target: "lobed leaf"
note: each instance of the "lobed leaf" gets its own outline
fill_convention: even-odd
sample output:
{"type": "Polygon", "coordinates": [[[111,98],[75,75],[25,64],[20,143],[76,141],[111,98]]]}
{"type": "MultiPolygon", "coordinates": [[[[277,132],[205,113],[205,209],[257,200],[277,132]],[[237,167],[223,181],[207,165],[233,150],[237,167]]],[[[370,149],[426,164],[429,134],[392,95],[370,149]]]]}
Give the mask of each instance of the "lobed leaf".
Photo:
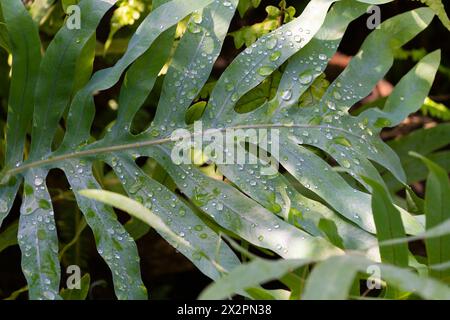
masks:
{"type": "Polygon", "coordinates": [[[75,193],[76,200],[80,209],[83,213],[87,223],[93,231],[98,251],[111,270],[114,283],[115,292],[118,299],[147,299],[147,290],[142,282],[139,262],[140,261],[136,245],[134,241],[117,219],[117,218],[112,208],[81,196],[79,194],[80,190],[89,189],[100,188],[91,171],[91,164],[84,161],[74,161],[66,162],[63,168],[72,189],[75,193]]]}
{"type": "Polygon", "coordinates": [[[33,122],[32,141],[30,155],[30,159],[37,159],[42,157],[46,154],[51,151],[51,144],[58,125],[59,121],[71,100],[76,77],[78,58],[93,35],[103,15],[112,7],[116,0],[85,0],[80,2],[80,11],[83,16],[83,27],[79,29],[70,29],[66,26],[60,29],[47,49],[41,64],[39,74],[39,79],[36,87],[35,110],[33,122]]]}
{"type": "Polygon", "coordinates": [[[306,45],[318,31],[324,21],[327,11],[334,1],[332,0],[312,0],[307,6],[300,16],[291,22],[264,36],[237,57],[225,71],[220,78],[213,91],[204,118],[208,120],[210,127],[222,126],[232,121],[233,112],[230,112],[237,101],[246,93],[263,81],[263,79],[271,74],[288,59],[306,45]]]}
{"type": "Polygon", "coordinates": [[[340,251],[322,239],[312,237],[278,218],[273,214],[229,185],[206,176],[196,167],[189,165],[175,165],[170,159],[170,150],[164,147],[152,149],[151,154],[170,175],[182,192],[190,198],[196,206],[200,208],[220,225],[245,239],[254,245],[273,250],[283,257],[290,257],[301,258],[314,256],[319,257],[325,257],[331,254],[336,254],[340,251]]]}
{"type": "MultiPolygon", "coordinates": [[[[33,109],[34,94],[37,78],[40,59],[40,42],[37,28],[28,14],[22,2],[18,1],[8,1],[0,1],[2,14],[7,32],[9,36],[8,43],[13,58],[12,67],[12,75],[8,103],[7,131],[6,136],[6,151],[5,167],[11,167],[19,165],[23,161],[23,156],[27,129],[30,122],[33,109]]],[[[0,225],[11,209],[14,200],[21,182],[21,178],[13,178],[8,184],[0,189],[0,225]]]]}
{"type": "Polygon", "coordinates": [[[238,259],[225,243],[221,243],[220,237],[209,227],[181,200],[164,186],[147,176],[130,158],[123,155],[110,157],[108,162],[116,173],[130,197],[141,204],[155,216],[165,225],[163,229],[157,227],[147,219],[143,219],[142,214],[136,214],[134,209],[124,210],[155,228],[169,243],[190,260],[201,271],[212,279],[218,279],[222,271],[217,269],[217,264],[225,270],[230,270],[240,263],[238,259]],[[180,237],[187,243],[185,247],[177,241],[180,237]],[[173,234],[178,236],[175,240],[173,234]]]}
{"type": "Polygon", "coordinates": [[[58,256],[58,241],[53,209],[50,195],[45,184],[45,178],[48,171],[41,169],[30,170],[25,176],[24,183],[24,194],[20,211],[18,235],[18,241],[22,254],[22,269],[28,284],[30,299],[44,299],[48,300],[59,299],[60,267],[58,256]]]}
{"type": "Polygon", "coordinates": [[[90,127],[93,119],[94,111],[94,103],[92,95],[94,92],[108,89],[114,85],[128,66],[145,53],[157,38],[164,32],[190,13],[209,4],[212,0],[174,0],[160,6],[154,10],[146,17],[130,40],[127,50],[117,63],[112,67],[98,71],[93,76],[90,81],[82,90],[78,92],[71,104],[67,122],[67,129],[65,137],[60,150],[62,152],[77,146],[86,141],[90,136],[90,127]]]}
{"type": "Polygon", "coordinates": [[[153,124],[154,126],[178,128],[185,126],[185,113],[190,104],[198,94],[208,79],[213,66],[221,51],[228,27],[234,15],[238,0],[228,1],[226,6],[222,1],[216,0],[199,12],[194,12],[189,21],[186,34],[181,39],[173,58],[164,82],[161,95],[153,124]]]}

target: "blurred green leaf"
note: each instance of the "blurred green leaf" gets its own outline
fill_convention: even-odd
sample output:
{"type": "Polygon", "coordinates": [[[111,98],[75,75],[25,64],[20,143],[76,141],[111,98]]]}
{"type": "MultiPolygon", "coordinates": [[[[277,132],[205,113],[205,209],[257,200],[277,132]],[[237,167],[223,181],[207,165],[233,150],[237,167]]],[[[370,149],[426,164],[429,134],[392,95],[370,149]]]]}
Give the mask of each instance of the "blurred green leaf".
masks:
{"type": "Polygon", "coordinates": [[[426,116],[429,115],[440,120],[445,121],[449,121],[450,119],[450,111],[448,107],[441,103],[438,103],[427,97],[421,109],[422,113],[426,116]]]}
{"type": "Polygon", "coordinates": [[[238,11],[241,17],[244,17],[248,10],[252,8],[256,8],[261,4],[261,0],[240,0],[238,6],[238,11]]]}
{"type": "MultiPolygon", "coordinates": [[[[429,169],[429,173],[426,186],[425,206],[426,222],[426,229],[429,230],[447,221],[450,221],[450,183],[448,175],[446,171],[428,159],[416,153],[411,153],[411,155],[416,157],[423,161],[429,169]]],[[[450,261],[450,235],[429,239],[425,239],[428,261],[429,265],[437,265],[446,263],[450,261]]],[[[447,282],[450,282],[450,267],[446,269],[434,270],[430,270],[430,275],[447,282]]]]}
{"type": "Polygon", "coordinates": [[[17,243],[18,221],[15,221],[15,222],[8,226],[4,231],[0,233],[0,253],[4,250],[9,247],[17,244],[17,243]]]}
{"type": "MultiPolygon", "coordinates": [[[[377,231],[376,235],[379,242],[381,242],[398,238],[402,238],[406,236],[399,211],[395,207],[389,194],[381,184],[365,176],[364,179],[372,188],[372,210],[377,231]]],[[[407,267],[408,263],[408,247],[404,244],[399,244],[399,245],[380,248],[381,261],[401,267],[407,267]]]]}
{"type": "Polygon", "coordinates": [[[200,294],[199,299],[202,300],[224,299],[244,290],[263,284],[272,280],[275,280],[280,278],[287,273],[311,262],[308,260],[281,260],[273,261],[258,259],[256,259],[247,264],[239,266],[232,270],[226,275],[209,286],[200,294]]]}
{"type": "Polygon", "coordinates": [[[450,289],[446,284],[437,281],[431,278],[421,276],[409,270],[386,264],[378,264],[359,256],[349,255],[332,257],[322,262],[315,267],[307,281],[304,294],[302,299],[309,300],[340,300],[348,298],[349,293],[356,276],[359,273],[369,273],[371,269],[378,268],[382,279],[392,284],[396,288],[404,292],[408,292],[416,294],[426,299],[450,299],[450,289]]]}
{"type": "MultiPolygon", "coordinates": [[[[450,124],[444,123],[431,128],[425,129],[421,129],[414,131],[407,135],[388,142],[390,146],[398,155],[406,172],[408,185],[426,179],[428,172],[426,166],[420,160],[409,155],[410,150],[416,152],[425,156],[442,167],[448,172],[450,172],[450,152],[442,149],[450,143],[450,124]]],[[[396,192],[404,188],[403,184],[396,180],[390,172],[385,172],[383,177],[391,191],[396,192]]]]}

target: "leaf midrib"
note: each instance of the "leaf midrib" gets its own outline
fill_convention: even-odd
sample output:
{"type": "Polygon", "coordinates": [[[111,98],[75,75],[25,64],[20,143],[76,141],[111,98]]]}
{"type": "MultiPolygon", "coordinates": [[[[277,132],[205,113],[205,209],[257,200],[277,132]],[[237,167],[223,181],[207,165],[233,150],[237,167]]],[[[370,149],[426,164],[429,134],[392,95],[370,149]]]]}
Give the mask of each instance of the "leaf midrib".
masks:
{"type": "MultiPolygon", "coordinates": [[[[32,168],[41,167],[45,166],[65,160],[93,156],[99,154],[103,154],[107,153],[138,149],[155,145],[161,145],[167,143],[174,142],[171,137],[165,137],[163,138],[147,141],[138,141],[130,143],[101,147],[89,149],[57,155],[52,156],[52,154],[45,159],[35,161],[27,162],[17,167],[4,171],[0,176],[0,180],[6,177],[8,178],[24,172],[32,168]]],[[[358,135],[342,128],[326,125],[300,125],[282,124],[278,123],[276,124],[264,124],[242,125],[212,129],[209,129],[199,134],[213,134],[219,132],[224,132],[228,130],[251,129],[266,129],[270,128],[274,129],[295,128],[324,129],[340,131],[360,139],[362,138],[358,135]]],[[[139,135],[137,136],[132,136],[138,140],[148,137],[146,135],[139,135]]],[[[198,136],[198,133],[191,133],[192,137],[198,136]]],[[[86,147],[93,146],[91,144],[86,147]]]]}

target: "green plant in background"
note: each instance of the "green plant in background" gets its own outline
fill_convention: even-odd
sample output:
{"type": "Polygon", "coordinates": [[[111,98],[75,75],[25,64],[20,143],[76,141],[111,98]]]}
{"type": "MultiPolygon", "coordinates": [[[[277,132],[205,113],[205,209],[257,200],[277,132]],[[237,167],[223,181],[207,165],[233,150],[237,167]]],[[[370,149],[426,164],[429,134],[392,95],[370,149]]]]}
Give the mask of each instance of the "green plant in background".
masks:
{"type": "MultiPolygon", "coordinates": [[[[98,252],[111,270],[116,294],[119,299],[146,299],[147,293],[140,276],[139,258],[134,240],[148,230],[140,220],[152,227],[201,271],[216,282],[202,294],[201,298],[222,298],[237,293],[254,298],[273,298],[336,299],[359,295],[354,286],[373,264],[380,268],[384,287],[379,297],[400,298],[417,295],[423,298],[449,298],[447,257],[448,235],[448,181],[445,170],[423,158],[430,171],[424,204],[411,194],[421,215],[411,214],[409,205],[396,204],[387,190],[394,191],[388,180],[403,187],[411,179],[402,159],[378,136],[382,128],[395,126],[411,113],[420,109],[429,92],[440,63],[440,51],[427,54],[400,81],[382,109],[368,108],[355,117],[348,113],[349,108],[365,97],[392,66],[395,52],[428,26],[435,14],[428,7],[412,10],[387,20],[367,37],[359,52],[334,82],[328,84],[322,75],[351,22],[364,14],[371,4],[390,1],[312,0],[297,19],[291,14],[268,33],[259,34],[206,91],[207,102],[192,104],[200,94],[220,53],[231,21],[239,5],[238,0],[153,0],[152,10],[143,20],[131,38],[125,52],[113,66],[91,74],[95,53],[95,31],[101,19],[116,4],[114,0],[83,0],[79,2],[83,19],[81,30],[60,29],[41,57],[41,45],[36,24],[20,1],[0,0],[4,24],[2,34],[12,56],[12,69],[8,107],[5,156],[0,189],[0,222],[7,216],[19,191],[22,196],[17,238],[22,254],[22,266],[31,299],[85,298],[87,292],[60,292],[60,254],[52,200],[46,182],[49,170],[57,168],[64,172],[87,225],[93,230],[98,252]],[[193,129],[185,120],[194,107],[202,109],[191,117],[202,120],[205,128],[216,132],[234,128],[277,128],[280,132],[280,152],[277,160],[284,169],[269,176],[261,175],[262,164],[233,165],[229,164],[175,165],[170,158],[172,147],[171,133],[178,128],[193,129]],[[165,75],[155,117],[147,129],[136,135],[131,133],[134,118],[154,87],[161,70],[171,54],[176,25],[187,17],[189,21],[165,75]],[[117,117],[100,138],[91,135],[95,109],[93,95],[116,85],[123,76],[117,117]],[[129,198],[103,190],[99,176],[108,164],[129,198]],[[425,237],[427,241],[428,261],[423,261],[410,253],[404,242],[425,237]],[[149,157],[170,177],[169,181],[150,174],[135,161],[149,157]],[[246,252],[235,241],[246,243],[259,252],[273,252],[284,259],[276,261],[267,261],[246,252]],[[258,285],[272,279],[280,279],[291,290],[266,290],[258,285]],[[122,226],[111,206],[117,207],[136,217],[122,226]],[[303,287],[304,275],[294,269],[308,270],[312,263],[316,264],[303,287]],[[242,265],[236,249],[253,260],[242,265]],[[31,146],[26,145],[26,135],[31,124],[31,146]]],[[[440,149],[435,145],[426,150],[413,149],[427,156],[440,149]]],[[[12,242],[9,229],[0,235],[12,242]]],[[[90,280],[85,276],[83,289],[90,280]]]]}
{"type": "Polygon", "coordinates": [[[444,121],[449,121],[450,119],[450,111],[444,104],[438,103],[427,97],[425,100],[424,104],[421,109],[421,110],[424,115],[429,115],[435,118],[440,119],[444,121]]]}
{"type": "Polygon", "coordinates": [[[446,12],[443,4],[442,1],[438,0],[411,0],[414,1],[419,1],[424,4],[425,4],[431,8],[439,18],[444,26],[449,30],[450,30],[450,20],[446,12]]]}
{"type": "MultiPolygon", "coordinates": [[[[271,6],[266,7],[267,17],[262,22],[254,24],[250,26],[246,26],[229,34],[234,38],[235,47],[239,49],[244,45],[247,47],[251,46],[258,38],[280,27],[283,23],[287,23],[293,20],[296,12],[294,6],[287,7],[285,0],[280,2],[279,7],[271,6]]],[[[251,4],[248,2],[242,1],[243,4],[238,7],[241,17],[249,9],[251,4]]],[[[260,1],[252,4],[255,8],[259,5],[260,1]]]]}
{"type": "Polygon", "coordinates": [[[261,4],[261,0],[240,0],[238,4],[238,11],[241,17],[245,17],[243,16],[252,8],[257,8],[261,4]]]}
{"type": "Polygon", "coordinates": [[[123,27],[135,24],[136,21],[140,19],[142,14],[146,11],[148,12],[150,4],[148,2],[150,1],[130,0],[124,0],[117,3],[118,8],[115,10],[111,19],[111,28],[106,42],[104,47],[106,52],[111,44],[113,38],[116,33],[123,27]]]}

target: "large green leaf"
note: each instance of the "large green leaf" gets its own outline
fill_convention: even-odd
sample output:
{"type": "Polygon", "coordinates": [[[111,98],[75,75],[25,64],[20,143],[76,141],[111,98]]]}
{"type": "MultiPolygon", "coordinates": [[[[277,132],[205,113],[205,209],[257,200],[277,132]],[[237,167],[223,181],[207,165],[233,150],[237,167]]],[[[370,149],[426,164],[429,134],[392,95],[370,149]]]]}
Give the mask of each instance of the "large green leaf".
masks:
{"type": "Polygon", "coordinates": [[[183,192],[192,200],[195,205],[201,209],[220,225],[238,235],[249,242],[261,247],[270,249],[287,258],[324,257],[340,252],[339,250],[320,238],[315,238],[285,222],[253,200],[243,195],[230,185],[206,176],[197,168],[191,165],[175,165],[170,159],[170,150],[164,147],[153,150],[152,155],[168,172],[183,192]]]}
{"type": "MultiPolygon", "coordinates": [[[[6,146],[6,156],[5,167],[11,167],[19,165],[23,159],[24,148],[27,129],[30,123],[33,110],[34,92],[37,81],[40,59],[40,42],[37,28],[28,14],[23,4],[19,1],[5,1],[0,2],[4,21],[9,37],[11,52],[13,58],[12,69],[12,77],[8,102],[8,110],[6,146]]],[[[16,177],[15,181],[9,181],[9,185],[0,189],[0,225],[11,208],[14,199],[18,190],[20,179],[16,177]]]]}
{"type": "Polygon", "coordinates": [[[225,6],[221,1],[215,1],[210,5],[204,8],[202,12],[197,12],[193,15],[188,23],[187,32],[180,41],[178,48],[173,58],[168,72],[165,78],[161,96],[153,124],[155,126],[159,126],[162,131],[166,128],[177,128],[185,125],[185,112],[206,82],[209,76],[213,66],[221,51],[223,42],[226,35],[228,27],[234,14],[238,0],[226,1],[230,5],[225,6]]]}
{"type": "MultiPolygon", "coordinates": [[[[80,195],[82,189],[98,189],[84,193],[137,216],[153,227],[205,274],[216,280],[229,271],[232,278],[240,262],[218,235],[223,231],[263,251],[269,250],[284,258],[303,258],[320,261],[330,256],[343,254],[343,250],[359,250],[375,260],[379,258],[364,249],[377,246],[373,234],[386,221],[396,232],[378,234],[382,243],[403,236],[402,223],[407,234],[422,235],[423,227],[417,218],[394,205],[384,206],[393,216],[369,207],[371,200],[378,207],[391,201],[384,192],[382,178],[372,161],[380,164],[402,183],[406,180],[399,158],[378,136],[382,128],[397,123],[409,113],[418,110],[427,96],[439,64],[440,52],[430,53],[401,80],[382,111],[371,109],[355,117],[346,112],[366,95],[392,66],[394,51],[409,41],[430,23],[434,13],[426,8],[410,11],[387,20],[366,39],[359,52],[340,76],[310,103],[302,103],[317,78],[322,79],[328,61],[336,51],[349,23],[362,15],[370,4],[381,4],[389,1],[312,0],[299,17],[262,37],[241,53],[224,72],[214,86],[202,120],[210,135],[234,129],[278,129],[281,137],[279,155],[274,154],[274,164],[283,166],[268,176],[265,163],[239,165],[218,163],[213,157],[203,168],[193,164],[175,164],[170,158],[175,144],[171,135],[176,128],[192,134],[194,126],[185,123],[185,113],[209,79],[219,54],[239,1],[187,0],[158,1],[132,37],[124,54],[113,66],[98,71],[89,79],[93,66],[95,29],[114,1],[82,0],[80,5],[86,26],[79,30],[61,29],[45,51],[31,105],[35,108],[30,155],[24,163],[9,160],[2,176],[0,218],[8,213],[23,178],[25,182],[19,229],[19,243],[23,253],[23,267],[30,289],[30,298],[59,298],[59,263],[56,250],[57,242],[51,200],[45,182],[49,170],[56,167],[63,170],[76,194],[76,200],[94,234],[98,251],[112,271],[116,295],[121,299],[143,299],[147,297],[140,277],[139,260],[135,243],[118,221],[111,207],[80,195]],[[146,100],[171,52],[175,25],[190,14],[188,26],[175,51],[164,79],[155,119],[144,132],[134,136],[130,129],[137,113],[146,100]],[[93,95],[116,85],[123,78],[117,120],[98,142],[91,137],[95,106],[93,95]],[[102,191],[92,171],[94,167],[110,166],[130,198],[102,191]],[[281,79],[273,84],[267,99],[255,102],[249,109],[234,109],[256,88],[278,70],[281,79]],[[136,158],[149,157],[173,182],[164,186],[138,165],[136,158]],[[68,108],[63,142],[53,151],[52,146],[60,121],[68,108]],[[367,183],[360,176],[370,177],[377,184],[367,183]]],[[[448,293],[433,282],[403,274],[399,268],[383,267],[392,286],[407,291],[415,291],[403,282],[406,278],[419,286],[430,285],[431,291],[419,289],[419,294],[426,298],[443,297],[448,293]]],[[[355,259],[356,269],[347,261],[349,268],[331,276],[342,281],[343,289],[323,294],[332,297],[346,297],[355,276],[369,261],[355,259]]],[[[288,259],[278,271],[270,262],[270,272],[250,279],[239,288],[235,280],[230,281],[227,294],[239,293],[262,282],[282,276],[290,263],[288,259]]],[[[31,57],[29,49],[14,52],[14,45],[21,37],[16,20],[9,21],[5,18],[13,55],[31,57]]],[[[22,129],[8,129],[7,143],[16,139],[20,143],[18,161],[22,161],[27,121],[20,123],[22,129]]],[[[381,249],[383,260],[404,266],[404,259],[393,258],[390,254],[405,245],[381,249]]],[[[14,14],[31,23],[22,6],[8,4],[14,14]]],[[[267,296],[267,292],[257,288],[246,291],[251,296],[267,296]]],[[[38,41],[29,45],[37,52],[40,48],[38,41]]],[[[22,68],[26,71],[37,66],[25,64],[22,68]]],[[[17,89],[11,92],[18,99],[21,92],[17,89]]],[[[197,146],[195,152],[201,157],[203,151],[197,146]]]]}

